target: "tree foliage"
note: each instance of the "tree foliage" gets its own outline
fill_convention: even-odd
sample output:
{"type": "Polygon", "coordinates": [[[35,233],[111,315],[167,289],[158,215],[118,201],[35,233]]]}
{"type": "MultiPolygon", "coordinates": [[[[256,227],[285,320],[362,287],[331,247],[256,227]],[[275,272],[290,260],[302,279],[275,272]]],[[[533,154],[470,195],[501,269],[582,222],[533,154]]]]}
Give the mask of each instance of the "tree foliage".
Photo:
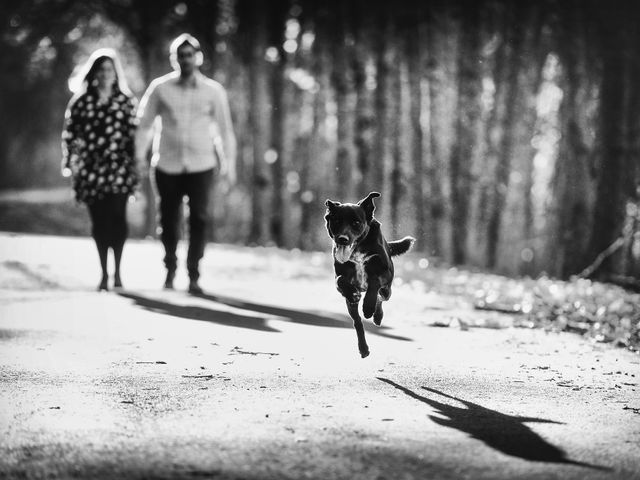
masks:
{"type": "MultiPolygon", "coordinates": [[[[474,265],[514,275],[536,275],[542,272],[564,277],[582,272],[604,251],[610,252],[589,274],[606,278],[640,278],[639,141],[640,28],[640,5],[631,0],[508,1],[496,0],[440,2],[386,1],[253,0],[30,0],[2,2],[0,74],[0,106],[11,121],[0,122],[0,158],[3,188],[58,184],[58,131],[68,96],[64,84],[74,65],[85,53],[87,35],[97,36],[105,24],[121,34],[102,37],[136,64],[145,82],[168,70],[167,47],[174,35],[189,30],[202,41],[205,57],[204,71],[228,87],[239,145],[239,182],[237,186],[216,185],[213,203],[215,240],[308,249],[325,248],[322,214],[325,197],[352,202],[374,189],[383,193],[376,210],[390,236],[411,233],[419,237],[419,249],[448,263],[474,265]]],[[[148,202],[146,231],[154,233],[152,190],[148,183],[142,195],[148,202]]]]}

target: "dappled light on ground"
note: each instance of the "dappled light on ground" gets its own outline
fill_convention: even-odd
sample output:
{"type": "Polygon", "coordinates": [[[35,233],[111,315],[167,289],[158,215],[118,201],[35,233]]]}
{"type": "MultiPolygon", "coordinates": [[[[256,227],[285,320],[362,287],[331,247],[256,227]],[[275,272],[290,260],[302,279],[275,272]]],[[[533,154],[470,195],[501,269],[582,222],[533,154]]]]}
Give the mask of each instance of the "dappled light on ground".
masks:
{"type": "Polygon", "coordinates": [[[407,258],[398,262],[400,278],[422,292],[427,293],[431,292],[465,301],[467,305],[478,311],[503,313],[512,317],[514,326],[529,328],[542,328],[552,331],[567,331],[581,334],[597,342],[610,343],[637,352],[640,347],[640,294],[625,290],[618,286],[577,278],[567,281],[558,280],[543,276],[537,279],[524,278],[518,279],[482,272],[474,272],[457,268],[446,269],[438,267],[420,268],[421,259],[407,258]]]}

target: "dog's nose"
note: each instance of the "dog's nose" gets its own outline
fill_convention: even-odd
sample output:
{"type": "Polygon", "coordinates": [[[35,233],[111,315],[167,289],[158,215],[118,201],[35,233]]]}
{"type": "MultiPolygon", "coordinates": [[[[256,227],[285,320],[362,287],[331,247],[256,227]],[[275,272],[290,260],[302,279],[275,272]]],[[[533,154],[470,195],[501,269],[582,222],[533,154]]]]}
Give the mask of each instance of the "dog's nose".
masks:
{"type": "Polygon", "coordinates": [[[337,237],[336,242],[339,246],[340,245],[344,246],[349,244],[349,238],[345,235],[341,235],[337,237]]]}

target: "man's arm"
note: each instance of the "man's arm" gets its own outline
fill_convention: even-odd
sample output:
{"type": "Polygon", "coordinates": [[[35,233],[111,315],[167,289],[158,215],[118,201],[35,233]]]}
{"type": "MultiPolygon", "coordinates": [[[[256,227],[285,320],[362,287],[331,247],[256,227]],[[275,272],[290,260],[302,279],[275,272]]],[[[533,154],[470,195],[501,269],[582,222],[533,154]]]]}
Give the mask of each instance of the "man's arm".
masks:
{"type": "Polygon", "coordinates": [[[232,182],[235,182],[236,176],[236,153],[237,145],[232,123],[230,110],[227,93],[221,85],[217,90],[215,100],[215,120],[219,128],[219,132],[221,136],[223,153],[224,158],[219,159],[223,163],[222,168],[232,182]]]}
{"type": "Polygon", "coordinates": [[[145,164],[146,156],[150,146],[153,136],[154,121],[159,113],[159,105],[157,88],[157,84],[154,80],[150,85],[143,96],[137,110],[137,115],[138,126],[135,139],[135,157],[140,167],[145,164]]]}

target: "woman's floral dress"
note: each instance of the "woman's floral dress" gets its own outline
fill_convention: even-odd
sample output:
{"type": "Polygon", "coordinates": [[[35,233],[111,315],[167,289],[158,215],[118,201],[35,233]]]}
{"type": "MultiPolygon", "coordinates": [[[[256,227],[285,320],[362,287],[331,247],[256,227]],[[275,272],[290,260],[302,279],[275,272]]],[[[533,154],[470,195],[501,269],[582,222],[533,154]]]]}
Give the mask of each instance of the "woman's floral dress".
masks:
{"type": "Polygon", "coordinates": [[[134,159],[135,111],[135,99],[126,95],[115,88],[112,96],[105,102],[100,102],[98,92],[90,91],[80,96],[72,102],[66,114],[65,127],[62,135],[63,151],[62,167],[71,169],[73,189],[79,202],[90,203],[109,194],[133,194],[138,184],[138,177],[134,159]]]}

